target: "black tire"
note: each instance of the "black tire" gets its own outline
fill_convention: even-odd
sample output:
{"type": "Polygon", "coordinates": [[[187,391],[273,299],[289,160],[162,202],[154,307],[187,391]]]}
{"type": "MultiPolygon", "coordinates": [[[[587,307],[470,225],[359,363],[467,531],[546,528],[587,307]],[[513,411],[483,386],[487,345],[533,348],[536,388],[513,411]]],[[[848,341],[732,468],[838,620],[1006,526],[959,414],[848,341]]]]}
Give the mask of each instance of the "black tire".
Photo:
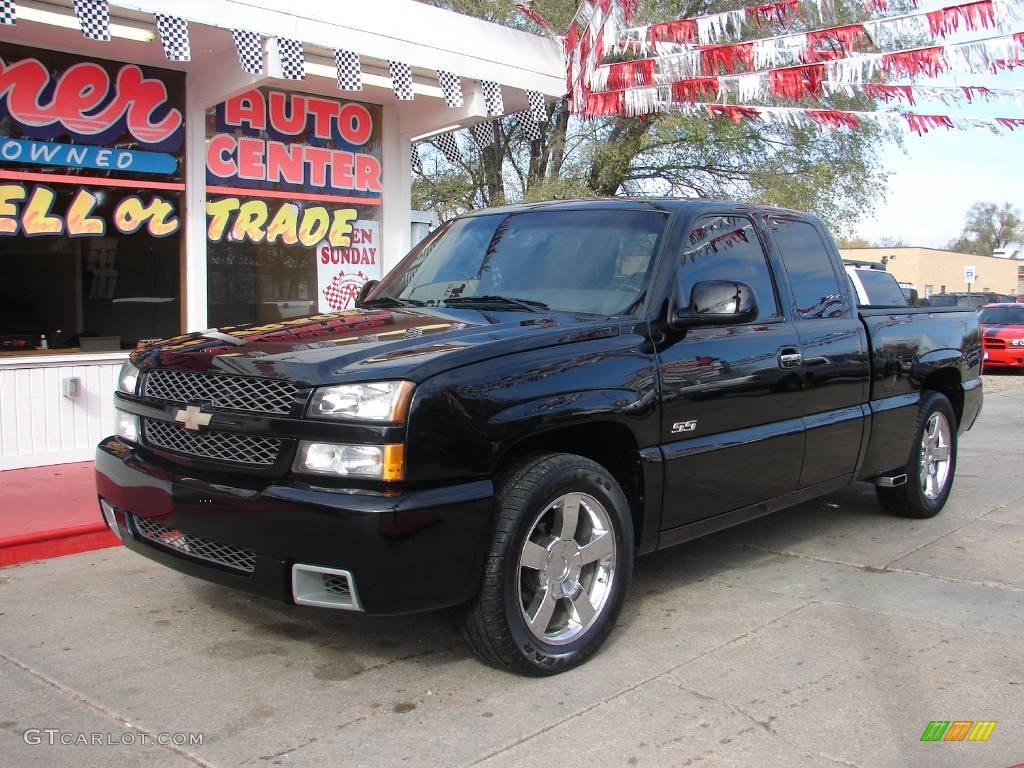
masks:
{"type": "MultiPolygon", "coordinates": [[[[497,481],[495,530],[491,548],[486,561],[481,588],[476,597],[458,611],[457,618],[463,638],[478,658],[495,667],[533,676],[553,675],[581,664],[601,646],[615,624],[628,589],[634,561],[634,537],[629,505],[619,485],[607,470],[593,461],[574,454],[547,453],[528,456],[509,466],[497,481]],[[604,593],[603,601],[586,628],[578,621],[580,636],[555,644],[539,639],[527,624],[521,587],[533,572],[520,562],[528,536],[534,536],[547,515],[557,515],[552,505],[567,494],[582,494],[597,501],[609,520],[614,541],[613,570],[600,579],[604,593]]],[[[560,612],[550,620],[556,624],[560,615],[565,614],[567,631],[573,631],[568,622],[584,615],[568,612],[575,602],[564,596],[556,601],[560,612]]],[[[587,579],[594,586],[601,563],[582,566],[577,575],[581,586],[587,579]]],[[[586,530],[593,505],[579,508],[580,527],[586,530]]],[[[537,571],[538,583],[546,578],[547,570],[537,571]]],[[[537,591],[546,597],[548,587],[542,584],[537,591]]],[[[548,554],[558,537],[552,536],[548,554]]],[[[601,533],[591,529],[591,537],[601,533]]]]}
{"type": "Polygon", "coordinates": [[[957,420],[949,400],[939,392],[925,393],[919,411],[910,458],[903,471],[907,476],[907,483],[892,488],[876,486],[877,497],[885,510],[891,514],[903,517],[922,519],[933,517],[939,513],[947,502],[955,476],[957,452],[957,420]],[[949,428],[948,472],[941,488],[931,495],[925,493],[921,482],[926,468],[922,461],[922,445],[925,431],[934,414],[941,414],[949,428]]]}

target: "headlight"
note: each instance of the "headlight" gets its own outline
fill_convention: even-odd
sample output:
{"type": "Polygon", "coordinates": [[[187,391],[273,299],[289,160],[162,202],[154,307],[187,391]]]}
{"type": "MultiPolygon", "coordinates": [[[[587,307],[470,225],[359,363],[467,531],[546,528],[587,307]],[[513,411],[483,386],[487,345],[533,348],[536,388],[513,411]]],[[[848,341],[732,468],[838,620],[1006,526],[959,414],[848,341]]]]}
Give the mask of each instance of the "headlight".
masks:
{"type": "Polygon", "coordinates": [[[402,445],[351,445],[305,441],[301,440],[293,467],[295,472],[340,477],[353,477],[386,480],[401,480],[403,472],[404,451],[402,445]]]}
{"type": "Polygon", "coordinates": [[[118,377],[118,390],[125,393],[136,395],[140,372],[139,369],[130,362],[126,361],[121,368],[118,377]]]}
{"type": "Polygon", "coordinates": [[[115,434],[125,440],[136,443],[139,443],[140,425],[139,416],[126,412],[119,409],[115,409],[115,434]]]}
{"type": "Polygon", "coordinates": [[[316,418],[334,418],[389,422],[404,421],[413,387],[412,383],[407,381],[391,381],[321,387],[315,391],[308,408],[308,416],[316,418]]]}
{"type": "Polygon", "coordinates": [[[1011,339],[1009,343],[1013,346],[1024,346],[1024,338],[1019,338],[1015,339],[1011,339]]]}

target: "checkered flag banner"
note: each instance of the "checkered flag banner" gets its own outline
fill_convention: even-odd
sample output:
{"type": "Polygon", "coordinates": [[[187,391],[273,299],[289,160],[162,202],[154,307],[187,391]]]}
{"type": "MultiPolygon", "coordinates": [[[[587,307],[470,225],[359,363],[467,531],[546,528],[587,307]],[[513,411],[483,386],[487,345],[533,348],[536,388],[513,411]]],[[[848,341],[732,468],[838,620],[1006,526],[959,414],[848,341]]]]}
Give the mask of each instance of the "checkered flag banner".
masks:
{"type": "Polygon", "coordinates": [[[361,66],[359,55],[351,51],[340,49],[334,49],[334,56],[336,65],[338,89],[346,91],[362,91],[361,66]]]}
{"type": "Polygon", "coordinates": [[[440,150],[448,161],[454,165],[461,163],[462,157],[457,141],[453,133],[447,133],[436,137],[433,141],[434,145],[440,150]]]}
{"type": "Polygon", "coordinates": [[[423,173],[423,169],[422,160],[419,153],[417,144],[413,143],[410,146],[410,161],[412,170],[418,173],[423,173]]]}
{"type": "Polygon", "coordinates": [[[500,85],[493,81],[481,81],[486,108],[489,116],[495,117],[503,115],[504,111],[503,100],[500,85]]]}
{"type": "Polygon", "coordinates": [[[491,122],[474,123],[470,128],[470,132],[475,142],[481,149],[495,144],[495,134],[491,122]]]}
{"type": "Polygon", "coordinates": [[[74,9],[84,36],[89,39],[100,41],[110,41],[111,37],[109,29],[110,22],[108,0],[73,0],[74,9]]]}
{"type": "Polygon", "coordinates": [[[191,60],[189,33],[186,19],[159,13],[154,14],[158,31],[166,58],[171,61],[187,61],[191,60]]]}
{"type": "Polygon", "coordinates": [[[462,87],[462,82],[459,76],[449,72],[438,70],[438,79],[442,89],[447,106],[453,108],[458,108],[464,106],[464,101],[462,87]]]}
{"type": "Polygon", "coordinates": [[[523,111],[518,114],[518,121],[522,129],[524,134],[529,141],[536,141],[541,139],[542,133],[539,124],[534,118],[533,114],[529,111],[523,111]]]}
{"type": "Polygon", "coordinates": [[[263,70],[263,60],[262,37],[259,33],[238,29],[233,29],[232,34],[241,68],[249,74],[261,74],[263,70]]]}
{"type": "Polygon", "coordinates": [[[15,0],[0,0],[0,25],[14,25],[16,22],[16,11],[15,0]]]}
{"type": "Polygon", "coordinates": [[[278,37],[277,42],[278,50],[282,68],[282,74],[286,79],[301,80],[305,78],[305,64],[303,52],[303,44],[297,40],[278,37]]]}
{"type": "Polygon", "coordinates": [[[361,271],[353,275],[339,272],[323,290],[325,300],[332,311],[342,311],[353,307],[363,283],[367,280],[367,276],[361,271]]]}
{"type": "Polygon", "coordinates": [[[527,91],[529,111],[535,122],[544,122],[548,119],[543,95],[539,92],[533,91],[527,91]]]}
{"type": "Polygon", "coordinates": [[[413,100],[414,96],[412,88],[412,79],[411,70],[408,64],[395,61],[389,61],[389,66],[393,84],[395,95],[398,100],[413,100]]]}

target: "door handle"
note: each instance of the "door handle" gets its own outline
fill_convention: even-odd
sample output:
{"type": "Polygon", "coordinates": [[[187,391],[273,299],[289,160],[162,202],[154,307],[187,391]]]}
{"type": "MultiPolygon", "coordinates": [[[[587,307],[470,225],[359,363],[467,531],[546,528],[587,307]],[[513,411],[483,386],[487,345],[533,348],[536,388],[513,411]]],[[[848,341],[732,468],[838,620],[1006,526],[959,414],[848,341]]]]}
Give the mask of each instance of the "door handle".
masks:
{"type": "Polygon", "coordinates": [[[798,348],[794,347],[781,347],[778,352],[778,363],[781,368],[786,369],[790,369],[798,367],[802,364],[803,360],[802,354],[798,348]]]}

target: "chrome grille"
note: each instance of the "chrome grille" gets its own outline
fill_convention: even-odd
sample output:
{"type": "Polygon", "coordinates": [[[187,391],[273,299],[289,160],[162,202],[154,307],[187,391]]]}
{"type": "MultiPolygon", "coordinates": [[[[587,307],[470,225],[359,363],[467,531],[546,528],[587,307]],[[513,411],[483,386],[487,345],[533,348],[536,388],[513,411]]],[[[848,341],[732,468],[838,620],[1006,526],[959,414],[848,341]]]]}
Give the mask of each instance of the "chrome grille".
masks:
{"type": "Polygon", "coordinates": [[[215,407],[254,412],[288,415],[298,394],[297,386],[289,382],[272,379],[199,373],[166,369],[155,369],[144,374],[143,396],[152,399],[184,403],[209,402],[215,407]]]}
{"type": "Polygon", "coordinates": [[[147,540],[199,559],[216,563],[246,573],[253,573],[255,565],[255,553],[236,546],[218,543],[207,538],[184,533],[179,530],[170,528],[150,519],[135,515],[134,519],[135,527],[141,537],[147,540]]]}
{"type": "Polygon", "coordinates": [[[282,443],[280,439],[212,430],[190,430],[174,422],[143,418],[144,439],[149,446],[200,458],[242,464],[269,466],[275,464],[281,451],[282,443]]]}

